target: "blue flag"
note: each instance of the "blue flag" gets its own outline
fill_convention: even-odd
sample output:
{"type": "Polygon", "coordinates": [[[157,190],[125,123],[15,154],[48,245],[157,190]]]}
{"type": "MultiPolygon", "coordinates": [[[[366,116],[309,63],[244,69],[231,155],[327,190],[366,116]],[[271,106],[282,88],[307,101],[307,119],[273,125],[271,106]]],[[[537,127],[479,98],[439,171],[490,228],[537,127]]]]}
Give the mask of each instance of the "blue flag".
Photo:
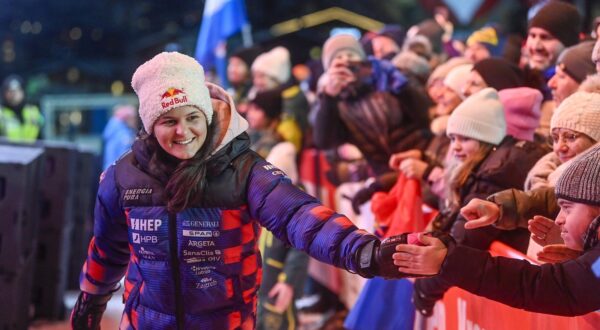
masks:
{"type": "Polygon", "coordinates": [[[225,42],[228,37],[241,30],[243,26],[248,23],[245,6],[243,0],[207,0],[205,4],[202,21],[199,33],[194,58],[206,68],[211,68],[216,66],[223,84],[227,81],[223,79],[226,72],[221,72],[225,62],[225,42]]]}

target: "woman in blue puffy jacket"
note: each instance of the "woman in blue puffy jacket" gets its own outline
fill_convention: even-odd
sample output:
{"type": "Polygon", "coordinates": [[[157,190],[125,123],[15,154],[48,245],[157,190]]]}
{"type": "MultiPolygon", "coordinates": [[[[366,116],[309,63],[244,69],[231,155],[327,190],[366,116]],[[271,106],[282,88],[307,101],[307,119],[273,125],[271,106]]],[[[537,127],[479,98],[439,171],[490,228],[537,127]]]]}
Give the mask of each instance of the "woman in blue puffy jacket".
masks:
{"type": "Polygon", "coordinates": [[[106,303],[125,275],[124,310],[120,329],[251,329],[255,327],[256,297],[261,275],[261,264],[257,243],[261,225],[280,239],[320,260],[368,277],[375,276],[400,277],[393,266],[391,256],[381,263],[382,247],[376,237],[355,228],[348,219],[321,205],[319,201],[294,187],[284,173],[250,150],[246,122],[236,111],[231,98],[221,87],[204,82],[203,68],[191,57],[174,52],[159,54],[138,68],[133,76],[132,85],[140,100],[139,112],[144,127],[130,151],[102,174],[96,203],[94,236],[80,278],[81,293],[71,315],[72,326],[76,329],[98,329],[106,303]],[[389,261],[391,271],[382,270],[389,261]]]}

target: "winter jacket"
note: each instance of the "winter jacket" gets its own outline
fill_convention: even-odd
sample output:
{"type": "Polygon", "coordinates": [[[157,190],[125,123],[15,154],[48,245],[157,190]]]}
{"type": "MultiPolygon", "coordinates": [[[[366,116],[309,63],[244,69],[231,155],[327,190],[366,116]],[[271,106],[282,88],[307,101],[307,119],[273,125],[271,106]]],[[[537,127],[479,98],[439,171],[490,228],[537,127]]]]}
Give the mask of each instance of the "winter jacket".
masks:
{"type": "Polygon", "coordinates": [[[527,228],[527,221],[535,215],[541,215],[554,219],[560,210],[556,200],[553,187],[545,187],[526,192],[516,189],[509,189],[493,194],[486,199],[499,205],[501,211],[499,219],[495,222],[494,226],[499,229],[506,230],[511,230],[519,228],[527,228]]]}
{"type": "MultiPolygon", "coordinates": [[[[483,199],[496,192],[511,188],[521,188],[529,170],[541,156],[545,154],[545,150],[535,143],[526,141],[519,141],[508,135],[478,166],[469,177],[461,189],[460,194],[462,205],[466,205],[472,198],[479,198],[483,199]]],[[[445,230],[451,227],[451,233],[459,243],[484,250],[488,249],[489,245],[493,240],[500,240],[520,251],[526,251],[530,233],[525,229],[518,229],[514,231],[502,231],[491,226],[469,230],[464,230],[465,219],[455,212],[442,220],[442,226],[438,229],[445,230]]]]}
{"type": "Polygon", "coordinates": [[[576,259],[554,264],[534,265],[525,260],[521,260],[502,257],[493,257],[486,251],[477,250],[464,246],[457,246],[450,249],[438,276],[444,281],[480,296],[497,301],[510,306],[534,312],[568,316],[574,316],[586,314],[600,309],[600,269],[594,270],[593,265],[599,263],[600,257],[600,243],[576,259]]]}
{"type": "Polygon", "coordinates": [[[218,146],[207,163],[206,194],[191,199],[189,207],[176,214],[167,211],[163,181],[149,174],[148,167],[149,156],[140,140],[134,143],[133,151],[103,172],[96,201],[94,234],[80,279],[81,290],[93,294],[107,294],[125,274],[124,312],[120,329],[234,329],[255,321],[256,293],[259,287],[261,263],[257,243],[261,224],[283,242],[306,252],[317,259],[351,271],[357,271],[355,256],[362,246],[377,238],[355,228],[348,219],[321,205],[319,201],[296,188],[282,172],[250,150],[246,122],[235,110],[230,96],[220,88],[207,82],[219,126],[218,146]]]}
{"type": "Polygon", "coordinates": [[[528,173],[525,182],[524,189],[527,191],[539,188],[554,186],[549,183],[549,176],[562,164],[556,153],[550,152],[538,160],[528,173]]]}
{"type": "Polygon", "coordinates": [[[368,72],[359,76],[355,84],[349,85],[337,98],[321,93],[316,111],[313,134],[315,145],[321,149],[332,149],[346,142],[357,146],[371,166],[377,176],[389,171],[388,161],[392,154],[411,149],[424,149],[429,138],[427,111],[429,104],[427,97],[421,93],[389,62],[372,59],[368,64],[368,72]]]}

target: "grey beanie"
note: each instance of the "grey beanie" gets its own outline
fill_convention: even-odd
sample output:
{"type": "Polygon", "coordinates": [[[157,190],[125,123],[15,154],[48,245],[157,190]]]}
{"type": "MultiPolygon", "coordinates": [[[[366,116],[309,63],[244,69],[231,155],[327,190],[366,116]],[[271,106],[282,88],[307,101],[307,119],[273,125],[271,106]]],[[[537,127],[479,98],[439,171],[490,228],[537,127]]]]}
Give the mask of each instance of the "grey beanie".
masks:
{"type": "Polygon", "coordinates": [[[578,203],[600,206],[600,144],[596,144],[581,155],[575,158],[572,162],[564,171],[558,180],[555,187],[556,197],[578,203]]]}

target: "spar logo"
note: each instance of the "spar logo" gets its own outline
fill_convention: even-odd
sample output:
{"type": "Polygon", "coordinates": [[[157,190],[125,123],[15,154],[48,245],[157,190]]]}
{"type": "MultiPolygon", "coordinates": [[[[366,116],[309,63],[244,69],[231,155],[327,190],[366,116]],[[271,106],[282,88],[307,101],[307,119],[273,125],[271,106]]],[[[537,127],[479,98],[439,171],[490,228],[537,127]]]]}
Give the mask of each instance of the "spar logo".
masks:
{"type": "Polygon", "coordinates": [[[161,105],[163,109],[179,104],[186,103],[188,101],[186,93],[182,89],[178,89],[173,87],[171,87],[164,92],[161,97],[161,105]]]}

